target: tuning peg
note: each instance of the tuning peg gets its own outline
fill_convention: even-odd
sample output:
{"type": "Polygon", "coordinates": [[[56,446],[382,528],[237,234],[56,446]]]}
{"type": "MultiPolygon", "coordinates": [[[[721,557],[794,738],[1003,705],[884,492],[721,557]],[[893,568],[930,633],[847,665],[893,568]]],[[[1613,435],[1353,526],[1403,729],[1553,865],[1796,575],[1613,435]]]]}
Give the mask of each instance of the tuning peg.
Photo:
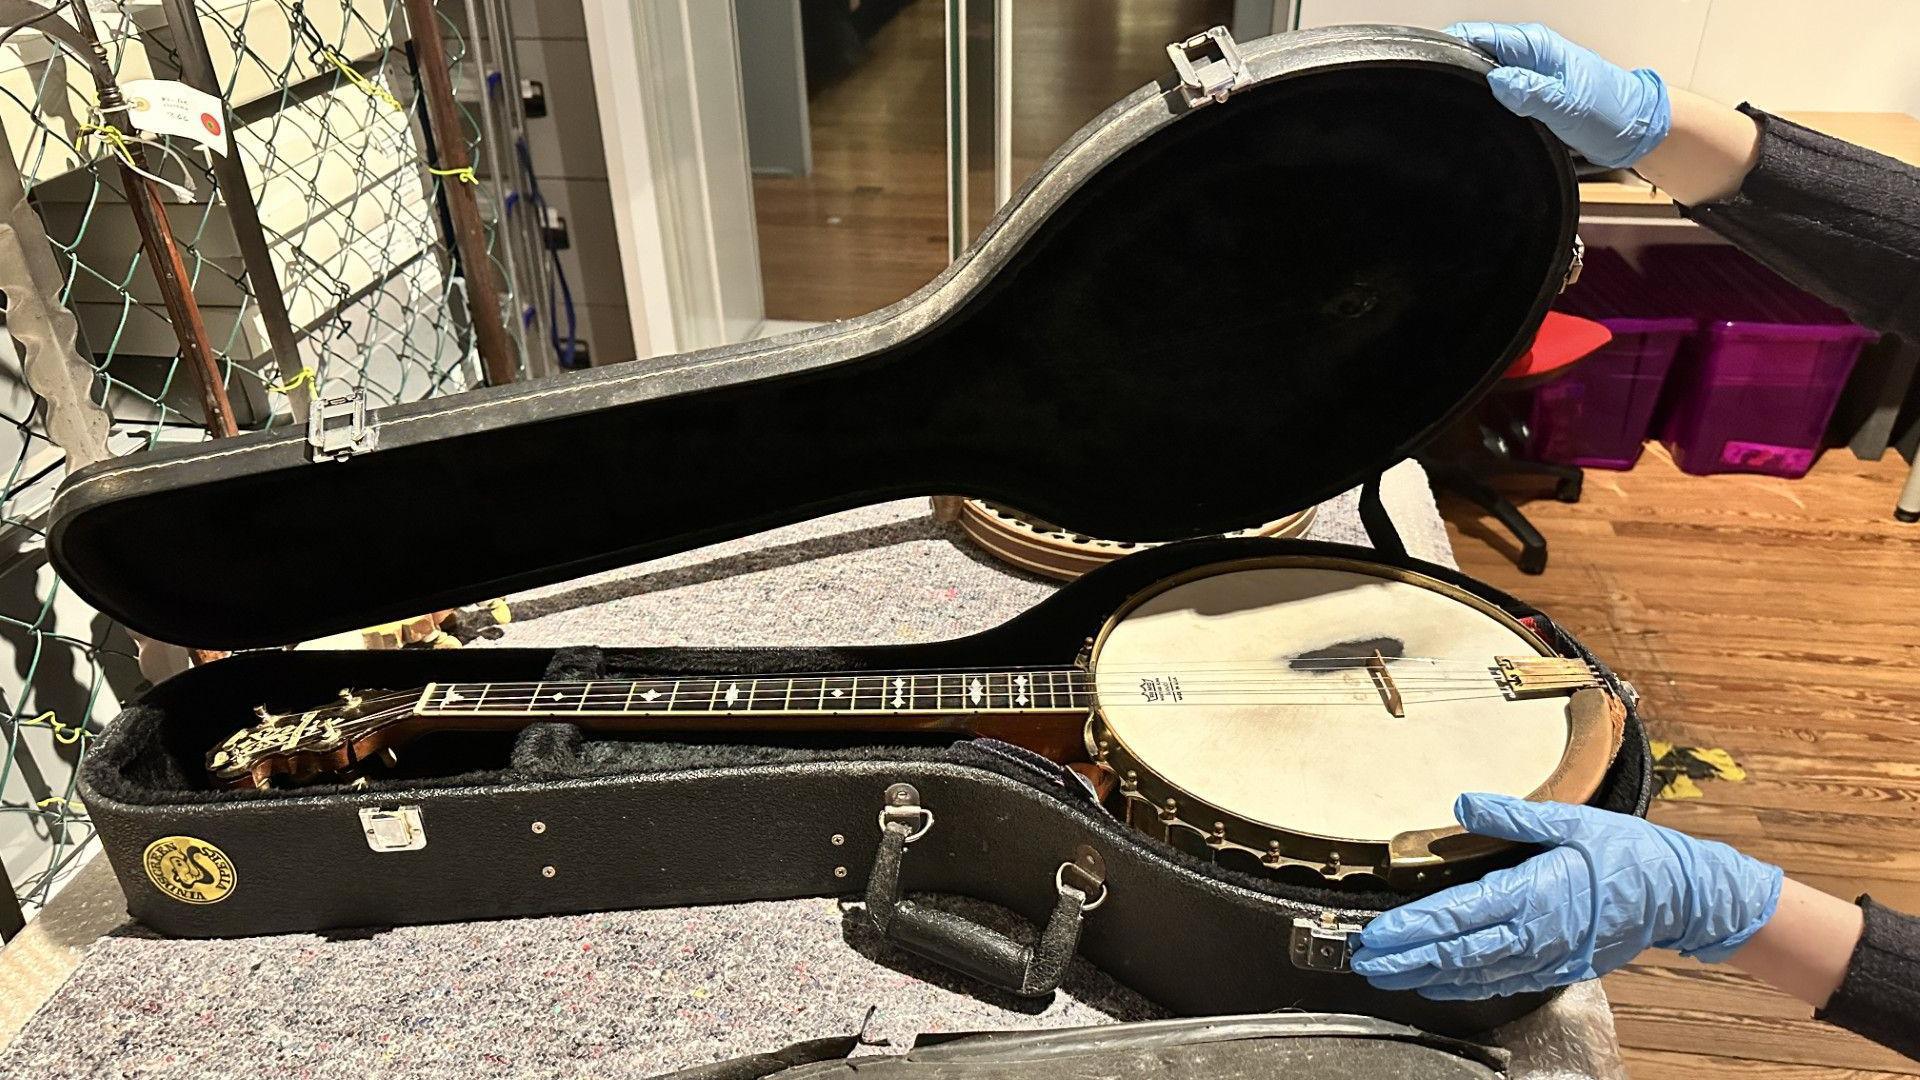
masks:
{"type": "Polygon", "coordinates": [[[342,702],[342,712],[352,712],[357,710],[364,704],[364,698],[356,694],[350,689],[341,689],[338,696],[342,702]]]}

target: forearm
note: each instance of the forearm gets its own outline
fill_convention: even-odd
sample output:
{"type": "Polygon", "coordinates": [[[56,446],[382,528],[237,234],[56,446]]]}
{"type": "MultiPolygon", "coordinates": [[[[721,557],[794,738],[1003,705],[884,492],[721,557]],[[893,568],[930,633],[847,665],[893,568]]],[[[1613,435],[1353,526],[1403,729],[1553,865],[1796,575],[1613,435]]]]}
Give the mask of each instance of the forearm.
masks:
{"type": "Polygon", "coordinates": [[[1730,964],[1817,1008],[1824,1008],[1844,978],[1863,929],[1863,913],[1858,906],[1789,879],[1784,882],[1778,907],[1772,919],[1728,960],[1730,964]]]}
{"type": "Polygon", "coordinates": [[[1658,148],[1639,163],[1651,180],[1673,172],[1700,190],[1669,189],[1682,204],[1683,214],[1718,233],[1789,280],[1837,306],[1859,325],[1920,341],[1920,169],[1748,107],[1729,111],[1716,106],[1718,120],[1688,121],[1697,133],[1676,146],[1674,158],[1648,166],[1662,151],[1658,148]],[[1748,165],[1732,165],[1739,139],[1733,132],[1742,125],[1758,133],[1757,154],[1748,165]],[[1740,177],[1733,190],[1702,202],[1687,199],[1737,172],[1740,177]]]}
{"type": "Polygon", "coordinates": [[[1673,126],[1665,139],[1635,165],[1635,172],[1683,204],[1693,205],[1723,200],[1737,192],[1759,158],[1761,131],[1753,119],[1735,109],[1685,90],[1669,87],[1673,126]]]}

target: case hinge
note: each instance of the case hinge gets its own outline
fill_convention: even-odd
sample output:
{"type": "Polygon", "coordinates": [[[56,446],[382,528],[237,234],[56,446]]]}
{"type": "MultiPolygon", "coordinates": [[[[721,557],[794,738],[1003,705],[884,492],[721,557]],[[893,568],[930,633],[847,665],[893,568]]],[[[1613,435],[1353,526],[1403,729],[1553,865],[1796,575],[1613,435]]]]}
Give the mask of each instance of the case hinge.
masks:
{"type": "Polygon", "coordinates": [[[1182,42],[1168,44],[1167,51],[1181,79],[1183,95],[1189,107],[1197,107],[1211,101],[1222,102],[1236,89],[1250,84],[1252,80],[1245,67],[1236,42],[1225,26],[1215,26],[1182,42]]]}
{"type": "Polygon", "coordinates": [[[1297,967],[1311,971],[1339,972],[1348,970],[1353,948],[1353,939],[1364,929],[1361,924],[1337,920],[1332,912],[1323,912],[1316,917],[1298,917],[1293,920],[1290,938],[1290,957],[1297,967]]]}
{"type": "Polygon", "coordinates": [[[364,391],[356,390],[343,397],[314,398],[310,406],[308,420],[309,459],[313,461],[340,461],[372,450],[377,443],[378,425],[368,421],[364,391]]]}
{"type": "Polygon", "coordinates": [[[390,808],[370,807],[359,809],[359,815],[369,848],[377,852],[417,850],[424,848],[426,841],[420,807],[415,804],[390,808]]]}

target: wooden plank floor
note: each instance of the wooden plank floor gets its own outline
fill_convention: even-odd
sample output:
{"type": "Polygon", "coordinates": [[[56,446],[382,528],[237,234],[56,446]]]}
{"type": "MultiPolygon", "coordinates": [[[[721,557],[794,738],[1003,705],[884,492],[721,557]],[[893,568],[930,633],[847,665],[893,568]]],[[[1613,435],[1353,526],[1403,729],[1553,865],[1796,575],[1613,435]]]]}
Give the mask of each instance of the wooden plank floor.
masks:
{"type": "MultiPolygon", "coordinates": [[[[1584,500],[1571,506],[1544,497],[1523,507],[1550,542],[1550,567],[1538,578],[1519,573],[1474,507],[1449,497],[1441,500],[1463,569],[1548,610],[1638,687],[1652,734],[1678,744],[1725,747],[1750,773],[1744,784],[1705,782],[1702,800],[1658,802],[1652,817],[1663,824],[1733,844],[1815,886],[1848,898],[1863,891],[1904,910],[1920,912],[1920,562],[1920,525],[1901,525],[1890,516],[1906,467],[1894,457],[1866,464],[1832,450],[1800,482],[1753,476],[1687,477],[1655,445],[1632,472],[1589,471],[1584,500]]],[[[1728,968],[1653,953],[1606,981],[1622,1042],[1636,1078],[1743,1076],[1779,1078],[1920,1076],[1920,1064],[1813,1020],[1808,1009],[1728,968]]]]}

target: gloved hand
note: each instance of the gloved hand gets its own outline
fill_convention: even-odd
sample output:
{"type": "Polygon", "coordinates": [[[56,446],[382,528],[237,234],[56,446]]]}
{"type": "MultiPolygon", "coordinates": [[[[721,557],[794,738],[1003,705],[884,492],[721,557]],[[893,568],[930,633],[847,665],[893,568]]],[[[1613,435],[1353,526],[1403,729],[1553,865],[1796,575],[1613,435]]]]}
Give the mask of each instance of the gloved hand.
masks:
{"type": "Polygon", "coordinates": [[[1653,149],[1668,135],[1672,121],[1668,90],[1659,75],[1650,69],[1625,70],[1540,24],[1466,22],[1449,25],[1445,32],[1492,52],[1500,65],[1487,76],[1495,98],[1514,113],[1539,119],[1567,145],[1597,165],[1614,168],[1629,167],[1653,149]]]}
{"type": "Polygon", "coordinates": [[[1472,833],[1549,846],[1550,850],[1475,882],[1449,888],[1387,912],[1367,924],[1350,965],[1378,989],[1413,989],[1432,999],[1470,999],[1540,990],[1600,976],[1627,963],[1648,947],[1672,948],[1710,963],[1726,959],[1773,917],[1781,894],[1783,871],[1743,855],[1724,844],[1696,839],[1635,817],[1579,806],[1532,802],[1503,795],[1465,794],[1456,802],[1455,816],[1472,833]]]}

